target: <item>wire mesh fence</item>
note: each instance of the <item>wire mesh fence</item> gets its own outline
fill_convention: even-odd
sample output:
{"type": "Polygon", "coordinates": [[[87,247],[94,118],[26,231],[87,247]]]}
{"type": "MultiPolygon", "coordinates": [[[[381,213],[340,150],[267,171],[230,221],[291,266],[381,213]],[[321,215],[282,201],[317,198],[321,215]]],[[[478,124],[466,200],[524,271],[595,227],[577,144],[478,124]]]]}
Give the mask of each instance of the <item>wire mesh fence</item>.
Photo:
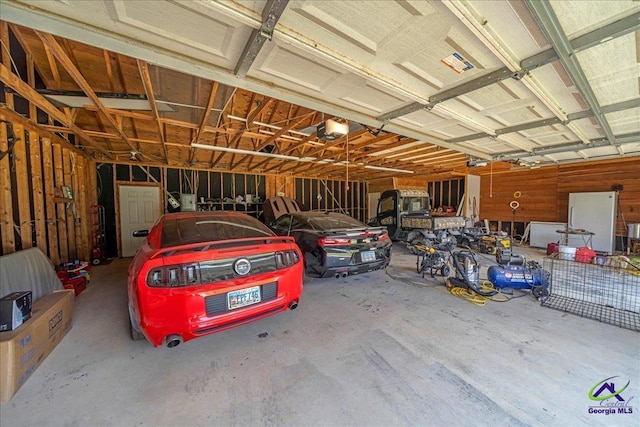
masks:
{"type": "Polygon", "coordinates": [[[550,278],[549,297],[541,304],[547,307],[574,314],[640,332],[640,271],[634,265],[624,261],[614,265],[587,264],[568,260],[546,257],[543,262],[545,271],[550,272],[550,278]]]}

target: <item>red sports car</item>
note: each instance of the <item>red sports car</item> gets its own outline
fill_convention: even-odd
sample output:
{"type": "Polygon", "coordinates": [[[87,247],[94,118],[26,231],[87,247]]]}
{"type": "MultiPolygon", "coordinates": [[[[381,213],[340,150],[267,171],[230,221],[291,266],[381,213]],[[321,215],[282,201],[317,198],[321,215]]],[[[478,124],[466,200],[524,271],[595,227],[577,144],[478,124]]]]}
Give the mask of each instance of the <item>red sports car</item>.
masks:
{"type": "Polygon", "coordinates": [[[162,344],[173,347],[185,341],[260,319],[297,306],[303,290],[303,265],[301,253],[293,238],[278,236],[256,219],[242,213],[220,212],[183,212],[163,215],[150,230],[135,231],[135,236],[147,236],[145,243],[136,253],[128,270],[128,302],[132,338],[136,340],[144,337],[156,347],[162,344]]]}

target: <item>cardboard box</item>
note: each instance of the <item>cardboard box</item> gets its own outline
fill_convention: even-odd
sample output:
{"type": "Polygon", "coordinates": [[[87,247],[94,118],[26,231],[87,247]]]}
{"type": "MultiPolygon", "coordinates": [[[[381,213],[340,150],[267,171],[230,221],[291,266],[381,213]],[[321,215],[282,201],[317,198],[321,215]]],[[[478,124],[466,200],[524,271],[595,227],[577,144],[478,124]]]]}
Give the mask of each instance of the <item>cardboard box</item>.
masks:
{"type": "Polygon", "coordinates": [[[13,396],[57,345],[71,328],[74,294],[73,290],[60,290],[43,296],[32,304],[32,317],[16,330],[0,333],[0,403],[6,403],[13,396]]]}
{"type": "Polygon", "coordinates": [[[30,318],[32,310],[32,291],[20,291],[8,294],[0,299],[0,331],[10,331],[17,328],[30,318]]]}

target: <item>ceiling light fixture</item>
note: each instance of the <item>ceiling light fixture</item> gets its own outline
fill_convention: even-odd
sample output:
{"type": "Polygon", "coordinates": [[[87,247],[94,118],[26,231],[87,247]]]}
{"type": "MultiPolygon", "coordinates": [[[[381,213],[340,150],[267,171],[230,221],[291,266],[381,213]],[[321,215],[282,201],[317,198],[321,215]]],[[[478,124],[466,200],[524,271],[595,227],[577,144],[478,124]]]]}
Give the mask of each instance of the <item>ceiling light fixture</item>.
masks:
{"type": "Polygon", "coordinates": [[[197,148],[215,151],[227,152],[231,153],[240,154],[251,155],[263,157],[277,158],[279,159],[300,161],[300,158],[292,156],[285,155],[273,153],[252,151],[250,150],[239,149],[226,147],[215,146],[203,144],[196,143],[192,143],[191,146],[193,148],[197,148]]]}
{"type": "MultiPolygon", "coordinates": [[[[150,111],[151,107],[148,100],[133,96],[132,97],[118,96],[97,96],[101,103],[108,109],[136,111],[150,111]]],[[[87,96],[77,95],[72,93],[66,94],[46,93],[42,95],[47,98],[55,104],[61,105],[65,107],[74,108],[84,108],[88,105],[94,105],[93,101],[87,96]]],[[[155,102],[159,112],[174,112],[175,110],[169,106],[155,102]]]]}
{"type": "Polygon", "coordinates": [[[415,172],[401,169],[391,168],[376,166],[369,165],[365,165],[364,167],[365,169],[369,169],[376,170],[393,172],[404,173],[412,174],[415,172]]]}
{"type": "MultiPolygon", "coordinates": [[[[250,155],[296,161],[301,162],[308,162],[315,161],[319,164],[333,163],[336,166],[346,166],[348,165],[346,161],[336,162],[325,160],[318,160],[312,157],[297,157],[265,152],[257,152],[249,150],[240,149],[225,147],[215,146],[197,143],[193,143],[189,146],[193,148],[198,148],[208,150],[250,155]]],[[[415,172],[401,169],[389,168],[377,166],[365,165],[364,168],[374,170],[413,174],[415,172]]]]}

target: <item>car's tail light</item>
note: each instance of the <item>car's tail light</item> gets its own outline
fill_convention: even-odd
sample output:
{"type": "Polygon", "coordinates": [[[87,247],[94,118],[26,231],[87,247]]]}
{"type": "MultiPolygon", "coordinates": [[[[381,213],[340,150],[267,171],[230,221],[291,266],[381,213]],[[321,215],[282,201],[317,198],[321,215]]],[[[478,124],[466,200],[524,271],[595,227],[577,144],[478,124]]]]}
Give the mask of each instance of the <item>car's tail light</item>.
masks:
{"type": "MultiPolygon", "coordinates": [[[[163,288],[184,287],[217,282],[230,279],[236,276],[231,267],[235,259],[220,259],[209,262],[182,264],[159,267],[150,270],[147,276],[147,286],[157,288],[163,288]]],[[[252,267],[250,274],[259,274],[289,267],[300,262],[300,257],[295,249],[256,255],[248,257],[252,267]]]]}
{"type": "Polygon", "coordinates": [[[295,264],[299,262],[299,256],[296,250],[291,249],[286,251],[277,252],[275,253],[276,265],[277,269],[288,267],[295,264]]]}
{"type": "Polygon", "coordinates": [[[319,246],[331,246],[344,245],[348,245],[351,243],[351,239],[347,238],[320,237],[317,242],[319,246]]]}
{"type": "Polygon", "coordinates": [[[181,265],[175,265],[156,268],[150,271],[147,276],[147,284],[151,287],[182,287],[200,283],[199,267],[198,264],[183,264],[181,265]]]}
{"type": "Polygon", "coordinates": [[[384,241],[389,240],[389,235],[388,233],[384,233],[380,235],[377,240],[380,241],[384,241]]]}

